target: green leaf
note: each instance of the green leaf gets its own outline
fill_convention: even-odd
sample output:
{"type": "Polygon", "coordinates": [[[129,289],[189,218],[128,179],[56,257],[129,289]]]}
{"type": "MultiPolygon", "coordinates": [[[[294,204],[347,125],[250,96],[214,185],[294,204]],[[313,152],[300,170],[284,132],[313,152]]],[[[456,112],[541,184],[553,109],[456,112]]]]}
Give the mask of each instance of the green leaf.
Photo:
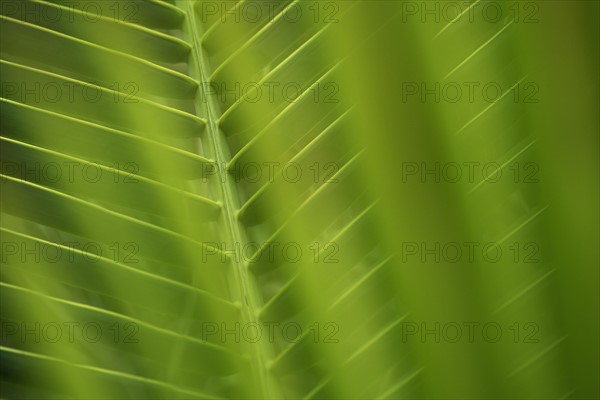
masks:
{"type": "Polygon", "coordinates": [[[598,94],[581,88],[598,85],[598,5],[587,1],[561,10],[561,2],[474,2],[469,4],[440,2],[132,0],[124,1],[1,0],[1,10],[1,262],[0,343],[2,394],[5,398],[67,398],[71,399],[176,398],[597,398],[598,226],[598,94]],[[545,38],[572,58],[557,61],[545,38]],[[589,233],[580,243],[574,238],[581,228],[589,233]],[[576,129],[566,137],[570,119],[576,129]]]}

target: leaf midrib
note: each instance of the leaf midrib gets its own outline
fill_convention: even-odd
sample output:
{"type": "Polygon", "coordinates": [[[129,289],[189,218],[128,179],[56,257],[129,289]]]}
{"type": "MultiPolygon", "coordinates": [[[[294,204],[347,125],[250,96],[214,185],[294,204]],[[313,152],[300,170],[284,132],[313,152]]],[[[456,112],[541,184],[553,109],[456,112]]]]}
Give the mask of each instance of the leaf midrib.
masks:
{"type": "MultiPolygon", "coordinates": [[[[217,178],[223,203],[221,208],[226,226],[222,231],[227,240],[227,249],[236,249],[235,243],[243,244],[247,243],[246,233],[237,217],[240,208],[235,183],[228,176],[226,170],[217,169],[217,178]]],[[[202,82],[208,82],[212,74],[203,50],[200,33],[200,27],[197,23],[194,7],[194,2],[179,0],[176,5],[182,7],[187,17],[186,21],[188,38],[192,46],[190,65],[192,77],[202,82]]],[[[242,321],[245,324],[250,323],[259,325],[258,312],[261,308],[261,303],[255,283],[251,278],[250,273],[243,262],[237,257],[233,257],[232,262],[236,282],[240,292],[242,321]]],[[[207,123],[206,128],[207,138],[211,145],[212,157],[218,165],[226,165],[230,160],[230,151],[224,137],[219,134],[219,118],[220,112],[215,94],[207,93],[205,106],[207,123]]],[[[251,373],[255,373],[258,386],[258,392],[256,396],[262,398],[273,398],[274,394],[267,375],[267,361],[265,356],[273,352],[269,344],[260,340],[255,343],[249,343],[252,352],[251,357],[255,368],[251,368],[251,373]]],[[[201,95],[197,94],[196,99],[197,109],[202,109],[201,95]]]]}

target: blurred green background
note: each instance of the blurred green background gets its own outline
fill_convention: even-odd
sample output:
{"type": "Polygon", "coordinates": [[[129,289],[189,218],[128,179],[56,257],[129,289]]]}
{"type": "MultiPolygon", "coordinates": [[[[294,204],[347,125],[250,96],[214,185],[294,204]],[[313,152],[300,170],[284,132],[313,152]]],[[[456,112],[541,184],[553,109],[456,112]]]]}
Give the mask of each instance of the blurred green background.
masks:
{"type": "Polygon", "coordinates": [[[241,398],[600,399],[598,132],[599,4],[595,1],[261,1],[157,0],[1,1],[1,295],[1,397],[9,399],[241,398]]]}

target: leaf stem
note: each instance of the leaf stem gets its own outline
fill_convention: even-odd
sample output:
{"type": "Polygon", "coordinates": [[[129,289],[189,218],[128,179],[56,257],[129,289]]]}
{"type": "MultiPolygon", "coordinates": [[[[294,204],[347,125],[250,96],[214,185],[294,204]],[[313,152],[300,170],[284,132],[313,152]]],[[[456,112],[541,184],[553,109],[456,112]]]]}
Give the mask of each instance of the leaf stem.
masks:
{"type": "MultiPolygon", "coordinates": [[[[242,246],[247,243],[247,235],[244,227],[237,218],[237,214],[240,207],[237,187],[234,180],[229,179],[226,169],[218,168],[217,174],[221,198],[223,202],[223,219],[225,227],[222,232],[230,249],[236,249],[236,243],[242,246]]],[[[204,107],[207,119],[206,132],[206,138],[210,145],[208,151],[212,152],[211,157],[215,159],[218,166],[226,165],[230,158],[230,151],[224,135],[220,132],[219,123],[220,109],[214,93],[198,93],[196,99],[197,110],[204,107]],[[204,105],[202,99],[206,100],[204,105]]],[[[208,83],[211,73],[207,57],[201,43],[202,26],[197,20],[193,1],[182,0],[177,3],[187,14],[187,27],[188,39],[192,44],[191,61],[191,73],[193,78],[200,82],[199,92],[203,89],[202,82],[208,83]]],[[[242,323],[247,324],[251,323],[260,326],[258,316],[262,301],[259,296],[255,280],[238,255],[232,258],[236,283],[239,289],[242,315],[242,323]]],[[[267,358],[272,355],[272,348],[270,343],[266,343],[261,339],[254,343],[249,343],[253,368],[251,368],[256,380],[258,393],[254,393],[251,397],[262,398],[272,398],[277,397],[268,379],[267,358]]]]}

